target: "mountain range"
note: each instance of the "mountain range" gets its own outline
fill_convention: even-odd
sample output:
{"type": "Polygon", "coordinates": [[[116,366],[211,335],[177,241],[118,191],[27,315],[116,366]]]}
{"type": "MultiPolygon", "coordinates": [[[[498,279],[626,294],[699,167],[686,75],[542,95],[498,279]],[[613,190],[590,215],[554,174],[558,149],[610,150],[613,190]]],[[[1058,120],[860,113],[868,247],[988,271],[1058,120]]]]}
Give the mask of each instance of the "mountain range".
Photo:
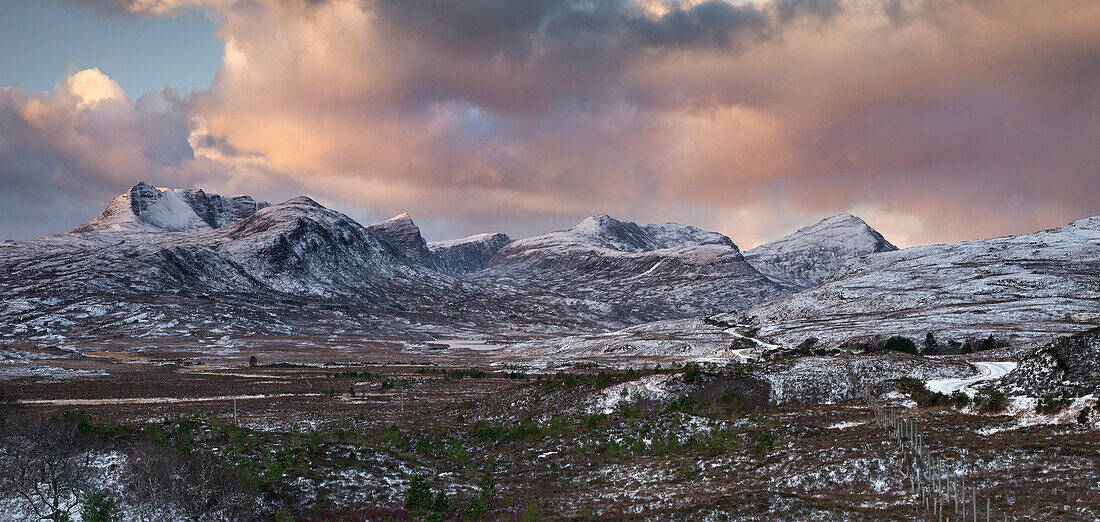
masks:
{"type": "Polygon", "coordinates": [[[743,253],[728,236],[677,223],[638,224],[604,215],[589,216],[572,228],[514,241],[505,234],[493,233],[429,243],[407,213],[367,227],[304,196],[273,205],[247,196],[221,196],[194,189],[165,189],[139,183],[110,202],[100,216],[68,232],[26,241],[0,243],[0,290],[6,297],[0,312],[0,342],[67,342],[77,338],[296,334],[430,338],[452,332],[546,335],[577,331],[597,332],[653,321],[726,313],[721,320],[755,324],[762,336],[793,343],[812,333],[831,342],[888,330],[909,332],[982,322],[1036,332],[1056,322],[1058,331],[1072,330],[1075,323],[1095,322],[1099,242],[1097,218],[1030,235],[899,250],[865,222],[847,213],[831,217],[743,253]],[[982,306],[997,312],[982,317],[982,306]]]}

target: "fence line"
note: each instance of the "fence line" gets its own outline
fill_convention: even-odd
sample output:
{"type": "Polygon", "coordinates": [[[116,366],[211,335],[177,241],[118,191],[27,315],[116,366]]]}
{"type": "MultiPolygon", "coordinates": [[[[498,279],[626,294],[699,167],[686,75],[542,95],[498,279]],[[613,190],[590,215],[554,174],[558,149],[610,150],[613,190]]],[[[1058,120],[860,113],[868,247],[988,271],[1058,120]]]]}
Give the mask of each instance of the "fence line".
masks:
{"type": "Polygon", "coordinates": [[[903,456],[902,472],[904,481],[917,494],[918,504],[931,511],[931,520],[987,521],[1016,519],[993,504],[991,497],[979,494],[975,485],[966,483],[966,476],[950,472],[947,462],[934,456],[929,452],[925,437],[914,419],[900,415],[897,411],[884,407],[881,400],[872,394],[869,387],[864,386],[863,397],[873,411],[875,423],[887,431],[888,435],[897,443],[903,456]]]}

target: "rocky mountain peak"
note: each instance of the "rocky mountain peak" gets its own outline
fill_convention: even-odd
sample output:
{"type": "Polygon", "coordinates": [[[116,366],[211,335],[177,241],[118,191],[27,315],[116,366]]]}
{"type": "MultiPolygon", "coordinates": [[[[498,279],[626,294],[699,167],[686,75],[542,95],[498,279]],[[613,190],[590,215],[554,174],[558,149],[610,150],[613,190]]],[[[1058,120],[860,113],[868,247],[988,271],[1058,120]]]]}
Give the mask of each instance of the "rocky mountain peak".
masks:
{"type": "Polygon", "coordinates": [[[413,260],[426,266],[435,267],[433,257],[419,228],[407,213],[402,213],[385,221],[368,226],[367,229],[377,234],[408,257],[413,260]]]}
{"type": "Polygon", "coordinates": [[[112,200],[101,214],[91,221],[73,229],[72,232],[131,232],[154,231],[182,231],[220,228],[248,217],[269,204],[256,201],[248,196],[236,196],[224,197],[214,194],[209,194],[200,189],[180,189],[158,188],[141,181],[112,200]]]}
{"type": "Polygon", "coordinates": [[[285,201],[280,205],[296,205],[312,207],[319,208],[326,208],[311,198],[307,196],[298,196],[285,201]]]}

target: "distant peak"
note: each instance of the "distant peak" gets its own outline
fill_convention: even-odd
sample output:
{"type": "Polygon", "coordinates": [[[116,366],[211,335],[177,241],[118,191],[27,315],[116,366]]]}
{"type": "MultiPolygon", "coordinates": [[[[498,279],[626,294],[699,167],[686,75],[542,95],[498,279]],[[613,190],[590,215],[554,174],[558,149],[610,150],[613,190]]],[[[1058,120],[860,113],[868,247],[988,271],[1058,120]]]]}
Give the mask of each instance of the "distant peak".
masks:
{"type": "Polygon", "coordinates": [[[623,222],[612,217],[606,214],[597,214],[585,218],[576,225],[573,229],[582,230],[599,230],[618,225],[621,225],[623,222]]]}
{"type": "Polygon", "coordinates": [[[314,207],[319,208],[325,208],[324,206],[318,203],[310,197],[306,196],[299,196],[288,200],[282,203],[284,205],[302,205],[314,207]]]}
{"type": "Polygon", "coordinates": [[[412,221],[411,216],[407,213],[402,213],[390,218],[390,219],[386,221],[412,221]]]}

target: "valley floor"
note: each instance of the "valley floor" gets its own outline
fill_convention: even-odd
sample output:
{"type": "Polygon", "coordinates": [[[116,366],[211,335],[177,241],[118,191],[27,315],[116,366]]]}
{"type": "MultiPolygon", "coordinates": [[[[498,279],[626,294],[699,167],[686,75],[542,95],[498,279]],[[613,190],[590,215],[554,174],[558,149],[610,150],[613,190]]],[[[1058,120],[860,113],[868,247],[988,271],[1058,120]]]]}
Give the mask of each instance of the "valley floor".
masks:
{"type": "MultiPolygon", "coordinates": [[[[821,372],[814,358],[726,365],[650,361],[632,368],[602,369],[583,366],[550,370],[510,363],[500,351],[384,342],[321,350],[298,338],[246,344],[222,355],[202,355],[179,344],[126,352],[111,346],[79,356],[63,353],[6,360],[0,367],[6,402],[0,466],[19,466],[29,430],[61,426],[78,433],[79,454],[92,457],[85,470],[88,483],[113,500],[124,519],[196,518],[335,520],[432,519],[603,519],[796,520],[933,519],[901,473],[906,462],[896,443],[874,423],[866,403],[846,396],[800,403],[793,394],[806,388],[773,380],[770,372],[821,372]],[[227,493],[196,503],[197,485],[156,476],[148,462],[204,471],[187,479],[227,493]],[[784,405],[773,401],[775,386],[787,386],[784,405]],[[153,497],[140,485],[152,483],[162,492],[153,497]]],[[[894,408],[921,424],[932,452],[1011,517],[1023,519],[1095,519],[1099,517],[1100,437],[1095,421],[1076,423],[1077,412],[1092,405],[1087,398],[1041,416],[1014,402],[1003,414],[978,413],[975,408],[919,407],[897,391],[877,390],[894,408]]],[[[33,517],[31,507],[8,487],[0,505],[4,513],[33,517]]],[[[974,370],[961,361],[942,360],[935,365],[953,369],[955,378],[927,371],[929,379],[965,381],[974,370]]],[[[909,360],[889,354],[848,363],[857,369],[887,363],[912,371],[909,360]]],[[[48,447],[58,441],[36,434],[31,443],[48,447]]]]}

